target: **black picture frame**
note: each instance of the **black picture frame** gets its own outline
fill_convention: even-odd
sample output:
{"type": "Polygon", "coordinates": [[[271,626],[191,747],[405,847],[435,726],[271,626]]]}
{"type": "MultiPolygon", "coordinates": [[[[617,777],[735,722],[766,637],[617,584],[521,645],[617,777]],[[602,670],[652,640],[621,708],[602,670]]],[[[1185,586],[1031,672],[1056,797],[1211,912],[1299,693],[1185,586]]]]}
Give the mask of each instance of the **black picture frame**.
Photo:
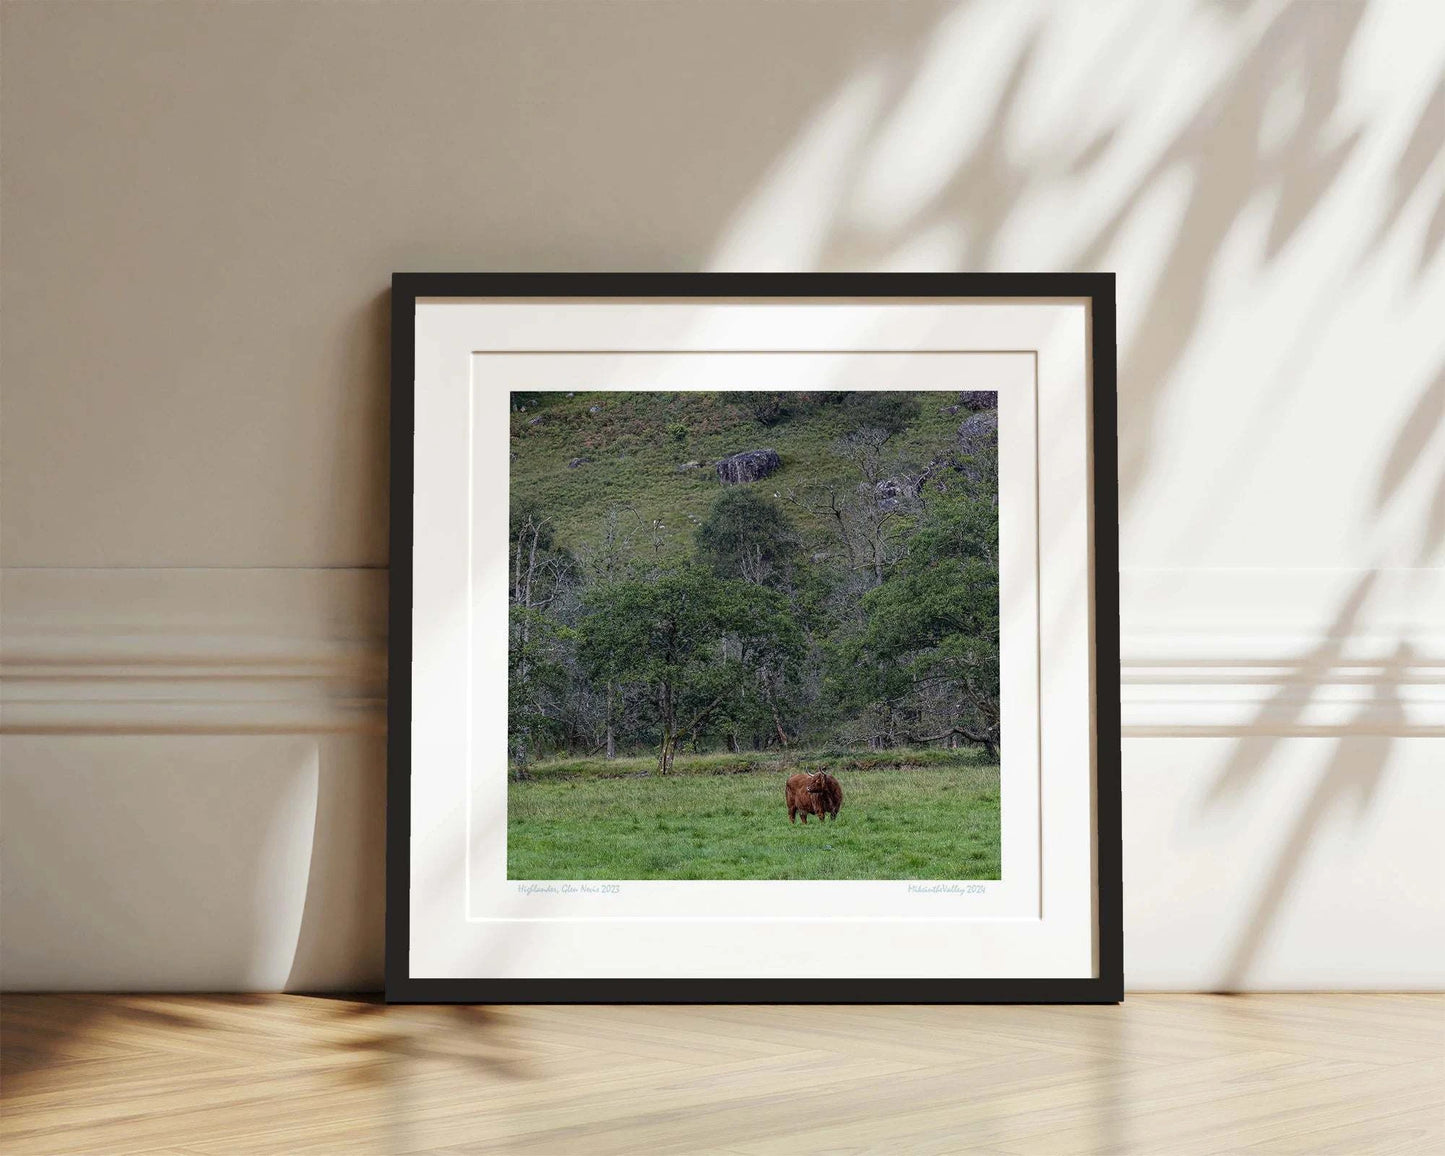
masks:
{"type": "Polygon", "coordinates": [[[799,1004],[1118,1003],[1123,997],[1116,336],[1115,278],[1113,273],[607,273],[401,273],[392,277],[387,832],[385,939],[385,999],[397,1003],[762,1003],[799,1004]],[[414,319],[418,298],[785,298],[1088,299],[1091,307],[1092,497],[1096,783],[1094,801],[1098,975],[1092,978],[780,979],[565,979],[414,978],[409,975],[410,913],[411,685],[414,434],[414,319]]]}

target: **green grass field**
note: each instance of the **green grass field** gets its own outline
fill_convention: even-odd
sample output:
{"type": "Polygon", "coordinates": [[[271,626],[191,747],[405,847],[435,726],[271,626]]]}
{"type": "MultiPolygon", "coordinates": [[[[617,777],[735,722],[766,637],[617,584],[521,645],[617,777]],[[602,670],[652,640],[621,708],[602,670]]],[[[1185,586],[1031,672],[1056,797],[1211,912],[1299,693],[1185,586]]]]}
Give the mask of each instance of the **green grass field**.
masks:
{"type": "Polygon", "coordinates": [[[868,879],[987,880],[1000,878],[999,771],[971,752],[923,751],[774,757],[726,755],[680,756],[674,776],[641,775],[654,760],[569,760],[535,766],[533,779],[509,784],[508,878],[531,880],[761,879],[765,880],[868,879]],[[787,774],[825,764],[843,785],[844,803],[838,819],[790,826],[783,799],[787,774]]]}

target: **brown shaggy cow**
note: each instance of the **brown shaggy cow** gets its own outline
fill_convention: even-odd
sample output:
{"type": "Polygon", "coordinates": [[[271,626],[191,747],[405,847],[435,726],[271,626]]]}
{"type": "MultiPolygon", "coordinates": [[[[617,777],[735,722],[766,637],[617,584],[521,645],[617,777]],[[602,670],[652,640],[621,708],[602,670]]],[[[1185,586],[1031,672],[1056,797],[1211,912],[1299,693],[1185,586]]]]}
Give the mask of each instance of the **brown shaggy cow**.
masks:
{"type": "Polygon", "coordinates": [[[823,771],[811,773],[799,773],[790,777],[785,784],[785,798],[791,824],[795,823],[797,815],[801,814],[803,823],[807,823],[809,813],[817,815],[821,822],[830,815],[836,820],[842,801],[842,789],[837,779],[823,771]]]}

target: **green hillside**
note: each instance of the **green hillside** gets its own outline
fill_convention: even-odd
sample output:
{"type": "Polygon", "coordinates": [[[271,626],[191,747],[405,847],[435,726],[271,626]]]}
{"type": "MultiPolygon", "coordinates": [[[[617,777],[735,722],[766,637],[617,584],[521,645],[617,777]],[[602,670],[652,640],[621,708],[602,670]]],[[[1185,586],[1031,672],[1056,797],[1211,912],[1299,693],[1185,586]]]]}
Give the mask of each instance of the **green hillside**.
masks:
{"type": "MultiPolygon", "coordinates": [[[[765,447],[778,450],[783,467],[756,487],[785,496],[791,488],[834,480],[847,484],[847,469],[832,450],[839,438],[859,427],[858,411],[846,405],[812,407],[802,414],[764,426],[734,394],[722,393],[514,393],[511,417],[511,481],[513,510],[525,505],[544,514],[553,524],[558,545],[573,549],[597,540],[609,510],[633,507],[647,525],[657,520],[665,554],[681,553],[690,546],[697,519],[703,519],[721,488],[713,465],[721,456],[765,447]],[[579,458],[591,459],[573,469],[568,463],[579,458]],[[679,469],[687,462],[700,462],[695,469],[679,469]]],[[[919,395],[925,404],[891,444],[894,454],[924,465],[953,444],[960,417],[942,412],[958,398],[951,392],[919,395]]],[[[799,524],[806,546],[818,532],[814,526],[799,524]]]]}
{"type": "Polygon", "coordinates": [[[880,749],[964,741],[997,753],[997,610],[996,394],[886,391],[812,391],[512,393],[511,400],[509,739],[516,773],[553,756],[657,754],[659,774],[669,774],[678,752],[836,746],[880,749]],[[728,476],[760,480],[724,485],[717,464],[735,455],[728,476]]]}

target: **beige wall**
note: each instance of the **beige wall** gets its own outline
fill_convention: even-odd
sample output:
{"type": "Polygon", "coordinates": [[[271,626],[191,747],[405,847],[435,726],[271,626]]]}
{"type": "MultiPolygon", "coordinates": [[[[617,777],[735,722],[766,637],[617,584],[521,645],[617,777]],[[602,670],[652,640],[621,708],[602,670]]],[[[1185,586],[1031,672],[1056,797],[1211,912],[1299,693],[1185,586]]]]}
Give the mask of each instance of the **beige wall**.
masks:
{"type": "Polygon", "coordinates": [[[392,269],[1106,268],[1120,273],[1128,970],[1135,986],[1399,986],[1442,982],[1445,887],[1429,815],[1441,812],[1445,412],[1445,27],[1436,5],[825,3],[171,3],[7,2],[0,58],[0,559],[6,693],[3,749],[4,983],[19,986],[337,987],[375,984],[380,975],[382,758],[380,697],[386,544],[386,282],[392,269]]]}

